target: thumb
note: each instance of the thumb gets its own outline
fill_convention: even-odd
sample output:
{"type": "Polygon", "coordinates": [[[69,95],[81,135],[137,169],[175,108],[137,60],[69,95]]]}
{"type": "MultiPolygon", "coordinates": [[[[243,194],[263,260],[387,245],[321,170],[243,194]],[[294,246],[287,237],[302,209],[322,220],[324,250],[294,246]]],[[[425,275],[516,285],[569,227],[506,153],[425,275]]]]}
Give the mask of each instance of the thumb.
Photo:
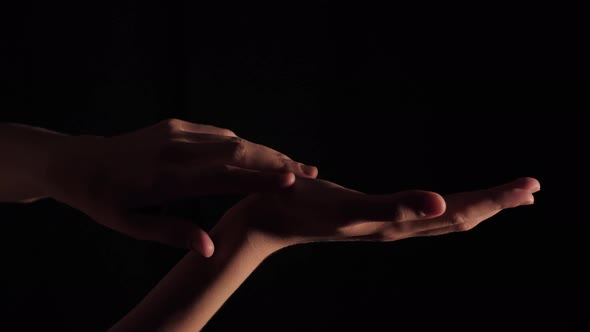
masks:
{"type": "Polygon", "coordinates": [[[212,256],[214,251],[214,245],[212,240],[208,234],[198,226],[194,224],[189,220],[170,216],[154,216],[139,214],[133,214],[126,217],[127,228],[125,233],[137,239],[158,242],[175,247],[193,250],[208,258],[212,256]]]}
{"type": "Polygon", "coordinates": [[[387,195],[366,195],[361,199],[352,202],[349,207],[354,218],[359,220],[379,222],[401,222],[419,219],[432,218],[441,215],[446,210],[446,203],[442,196],[433,192],[417,190],[409,190],[387,195]]]}

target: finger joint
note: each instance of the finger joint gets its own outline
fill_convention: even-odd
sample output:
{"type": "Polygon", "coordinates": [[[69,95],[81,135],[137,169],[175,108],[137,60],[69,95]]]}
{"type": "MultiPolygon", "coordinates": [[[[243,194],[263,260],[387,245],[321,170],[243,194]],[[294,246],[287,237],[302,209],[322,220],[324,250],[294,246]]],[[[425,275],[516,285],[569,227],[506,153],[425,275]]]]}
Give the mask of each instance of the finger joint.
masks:
{"type": "Polygon", "coordinates": [[[231,140],[229,144],[230,144],[230,160],[235,163],[243,160],[246,154],[247,150],[247,146],[246,142],[242,139],[236,137],[231,140]]]}

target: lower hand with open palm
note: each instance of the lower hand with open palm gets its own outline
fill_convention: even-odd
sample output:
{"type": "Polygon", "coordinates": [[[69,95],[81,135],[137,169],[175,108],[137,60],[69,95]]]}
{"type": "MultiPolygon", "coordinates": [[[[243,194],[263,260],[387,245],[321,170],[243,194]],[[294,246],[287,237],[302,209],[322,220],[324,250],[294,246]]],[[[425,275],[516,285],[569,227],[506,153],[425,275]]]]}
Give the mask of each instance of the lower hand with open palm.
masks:
{"type": "Polygon", "coordinates": [[[505,209],[534,203],[534,193],[540,190],[540,184],[535,178],[520,178],[511,182],[491,188],[442,196],[434,192],[415,190],[404,191],[388,195],[371,195],[352,190],[328,181],[313,179],[299,179],[293,187],[280,192],[250,195],[227,212],[224,218],[245,220],[247,231],[260,235],[261,246],[268,246],[273,250],[300,243],[330,241],[394,241],[413,237],[430,236],[470,230],[485,220],[505,209]]]}
{"type": "Polygon", "coordinates": [[[370,195],[346,188],[325,180],[298,178],[292,186],[280,191],[253,194],[243,199],[227,211],[210,233],[219,248],[209,260],[190,252],[171,270],[137,307],[109,331],[196,331],[202,328],[223,304],[248,277],[266,257],[285,247],[305,243],[331,241],[393,241],[415,237],[437,235],[469,230],[503,210],[534,203],[533,194],[541,189],[539,182],[532,178],[523,178],[492,188],[442,196],[433,192],[416,190],[404,191],[388,195],[370,195]]]}

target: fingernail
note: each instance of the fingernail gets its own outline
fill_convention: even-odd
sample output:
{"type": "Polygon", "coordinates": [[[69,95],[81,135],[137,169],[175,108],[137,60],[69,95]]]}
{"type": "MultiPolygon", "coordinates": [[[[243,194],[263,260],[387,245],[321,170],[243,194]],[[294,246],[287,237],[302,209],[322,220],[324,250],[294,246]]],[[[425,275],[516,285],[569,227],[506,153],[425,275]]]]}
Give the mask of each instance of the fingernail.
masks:
{"type": "Polygon", "coordinates": [[[317,168],[313,166],[310,166],[304,165],[302,163],[301,167],[304,173],[305,174],[309,176],[313,176],[317,174],[317,168]]]}

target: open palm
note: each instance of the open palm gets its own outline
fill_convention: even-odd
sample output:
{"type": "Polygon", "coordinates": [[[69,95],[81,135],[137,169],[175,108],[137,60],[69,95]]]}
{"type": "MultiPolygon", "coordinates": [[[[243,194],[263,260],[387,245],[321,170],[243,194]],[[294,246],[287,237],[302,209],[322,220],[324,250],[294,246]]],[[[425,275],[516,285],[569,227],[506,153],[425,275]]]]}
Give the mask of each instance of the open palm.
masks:
{"type": "Polygon", "coordinates": [[[355,240],[378,241],[393,241],[405,238],[434,235],[469,230],[504,209],[533,204],[534,200],[533,194],[541,189],[539,182],[532,178],[520,178],[514,181],[492,188],[443,196],[433,192],[413,190],[400,192],[389,195],[369,195],[343,187],[328,181],[313,179],[299,179],[293,187],[279,193],[259,194],[249,196],[231,209],[226,215],[244,214],[250,222],[250,227],[284,243],[291,244],[321,241],[350,241],[355,240]]]}

